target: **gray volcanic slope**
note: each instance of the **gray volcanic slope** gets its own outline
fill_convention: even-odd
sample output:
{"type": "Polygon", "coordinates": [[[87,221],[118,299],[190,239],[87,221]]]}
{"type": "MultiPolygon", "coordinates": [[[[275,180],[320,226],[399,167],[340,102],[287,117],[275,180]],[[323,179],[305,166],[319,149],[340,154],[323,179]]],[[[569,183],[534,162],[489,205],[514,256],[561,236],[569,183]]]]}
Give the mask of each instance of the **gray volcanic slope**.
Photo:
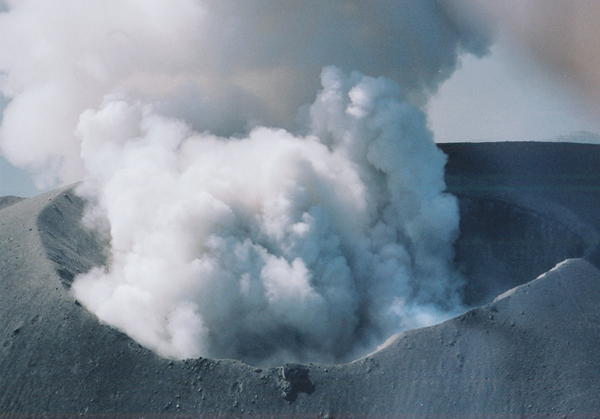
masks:
{"type": "MultiPolygon", "coordinates": [[[[331,366],[287,364],[278,368],[257,368],[232,360],[199,359],[169,362],[145,349],[121,333],[101,323],[75,301],[68,290],[74,275],[104,262],[98,238],[78,226],[83,204],[68,187],[25,200],[0,200],[0,252],[0,418],[35,417],[181,417],[236,417],[249,414],[262,418],[329,417],[389,418],[600,417],[600,272],[596,266],[597,227],[591,214],[588,219],[563,202],[540,195],[533,200],[519,193],[494,194],[495,187],[461,195],[461,210],[474,225],[509,223],[519,219],[527,244],[520,240],[508,247],[505,242],[516,239],[519,229],[504,228],[482,233],[468,221],[457,246],[457,261],[466,272],[477,264],[465,251],[479,243],[490,269],[505,267],[516,254],[538,240],[562,240],[565,247],[550,243],[551,251],[530,252],[534,267],[504,271],[501,282],[512,272],[525,275],[566,254],[588,257],[570,259],[538,278],[501,295],[496,300],[439,325],[397,334],[379,351],[348,364],[331,366]]],[[[487,281],[472,279],[476,285],[465,291],[473,300],[485,301],[494,287],[486,285],[487,281]]]]}

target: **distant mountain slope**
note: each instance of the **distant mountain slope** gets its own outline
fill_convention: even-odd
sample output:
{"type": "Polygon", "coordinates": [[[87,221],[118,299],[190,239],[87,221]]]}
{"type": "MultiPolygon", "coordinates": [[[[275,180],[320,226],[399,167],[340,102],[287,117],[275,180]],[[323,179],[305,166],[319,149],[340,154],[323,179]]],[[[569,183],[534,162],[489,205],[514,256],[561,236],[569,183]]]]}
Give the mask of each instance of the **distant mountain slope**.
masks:
{"type": "Polygon", "coordinates": [[[18,202],[23,199],[15,196],[2,196],[4,197],[0,197],[0,209],[4,208],[18,202]]]}
{"type": "MultiPolygon", "coordinates": [[[[437,326],[406,332],[394,337],[378,352],[348,364],[333,366],[310,365],[260,369],[231,360],[202,359],[174,362],[158,357],[123,334],[104,325],[75,301],[67,289],[74,275],[104,261],[98,237],[78,226],[83,204],[69,189],[61,189],[17,202],[0,210],[0,417],[105,417],[114,413],[130,417],[230,417],[251,414],[261,418],[351,417],[392,418],[600,417],[600,271],[584,259],[572,259],[538,279],[504,294],[497,300],[437,326]]],[[[529,257],[534,259],[537,250],[544,254],[535,264],[537,268],[566,253],[593,253],[596,224],[593,219],[577,216],[583,211],[550,196],[486,188],[461,191],[461,206],[471,211],[458,247],[463,267],[474,266],[478,259],[483,271],[509,264],[521,249],[530,249],[529,257]],[[486,259],[463,253],[475,251],[477,239],[490,257],[486,259]],[[553,251],[543,250],[548,240],[553,251]]],[[[488,298],[493,286],[478,278],[471,278],[481,289],[472,288],[473,300],[488,298]]],[[[455,153],[469,153],[486,148],[465,146],[455,153]]],[[[454,173],[450,153],[449,176],[454,173]]]]}

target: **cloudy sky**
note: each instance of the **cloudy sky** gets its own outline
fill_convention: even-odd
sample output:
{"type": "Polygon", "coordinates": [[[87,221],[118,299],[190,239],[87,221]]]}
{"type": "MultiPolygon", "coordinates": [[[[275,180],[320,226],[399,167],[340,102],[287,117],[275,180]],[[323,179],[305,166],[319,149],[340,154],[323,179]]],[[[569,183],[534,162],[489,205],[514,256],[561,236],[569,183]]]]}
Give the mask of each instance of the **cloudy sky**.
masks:
{"type": "Polygon", "coordinates": [[[598,142],[600,129],[598,92],[599,84],[597,41],[600,30],[598,19],[600,15],[600,2],[583,0],[550,2],[539,0],[509,0],[501,2],[487,2],[479,0],[469,0],[471,7],[479,6],[483,12],[477,19],[494,28],[495,38],[490,54],[481,60],[464,54],[461,68],[441,88],[438,95],[432,99],[429,105],[430,121],[438,142],[475,141],[538,141],[559,139],[563,141],[598,142]]]}
{"type": "Polygon", "coordinates": [[[530,59],[508,42],[495,42],[490,55],[481,59],[471,56],[462,56],[462,68],[455,72],[453,76],[441,86],[439,93],[431,99],[428,107],[431,126],[438,142],[487,141],[542,141],[569,136],[583,140],[581,130],[592,140],[599,140],[593,133],[600,132],[600,121],[594,111],[587,106],[575,92],[548,73],[541,64],[530,59]]]}

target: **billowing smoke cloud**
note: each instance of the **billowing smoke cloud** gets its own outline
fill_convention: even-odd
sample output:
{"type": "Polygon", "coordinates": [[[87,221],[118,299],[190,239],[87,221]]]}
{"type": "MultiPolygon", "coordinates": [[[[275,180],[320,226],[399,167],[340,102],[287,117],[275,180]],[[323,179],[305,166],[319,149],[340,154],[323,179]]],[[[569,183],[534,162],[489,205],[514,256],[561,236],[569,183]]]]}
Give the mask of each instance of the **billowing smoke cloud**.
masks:
{"type": "Polygon", "coordinates": [[[362,2],[162,0],[146,2],[118,0],[60,1],[8,0],[8,11],[0,14],[0,89],[11,101],[4,112],[0,136],[1,150],[13,163],[37,171],[40,185],[86,179],[79,191],[91,201],[86,222],[106,228],[111,238],[110,265],[77,278],[72,291],[95,314],[166,357],[181,358],[199,356],[234,357],[256,363],[289,360],[341,361],[365,351],[395,331],[435,322],[460,306],[458,293],[461,281],[450,265],[459,221],[456,200],[444,193],[443,168],[446,159],[436,146],[419,105],[454,70],[460,50],[484,54],[488,41],[470,26],[453,21],[439,3],[416,0],[362,2]]]}
{"type": "Polygon", "coordinates": [[[102,319],[124,330],[144,344],[170,357],[190,357],[203,354],[250,358],[276,355],[301,359],[337,359],[396,330],[429,322],[438,315],[436,309],[426,310],[420,305],[445,302],[447,308],[457,306],[456,282],[448,264],[452,260],[451,244],[457,233],[458,214],[455,199],[442,193],[444,157],[434,144],[422,113],[404,101],[398,87],[387,80],[364,77],[357,73],[347,79],[334,67],[323,71],[323,89],[310,109],[311,134],[301,138],[282,130],[257,127],[246,138],[223,138],[191,132],[183,122],[157,115],[150,107],[110,97],[98,111],[89,110],[82,114],[78,128],[87,169],[95,182],[87,185],[112,224],[112,264],[109,271],[98,269],[78,279],[74,286],[75,295],[102,319]],[[418,311],[425,319],[410,314],[418,311]]]}
{"type": "Polygon", "coordinates": [[[38,179],[41,184],[50,184],[56,180],[79,181],[85,174],[80,155],[80,140],[72,133],[80,115],[85,109],[98,107],[107,93],[123,91],[143,101],[160,102],[160,112],[184,119],[199,131],[209,130],[222,135],[246,132],[248,127],[259,124],[293,129],[299,107],[312,101],[319,86],[319,75],[323,66],[336,65],[347,73],[356,70],[368,75],[389,77],[399,83],[409,97],[417,97],[449,76],[457,63],[457,51],[462,49],[479,54],[486,52],[486,40],[469,26],[451,20],[437,1],[410,0],[394,1],[381,0],[368,2],[304,0],[295,2],[224,0],[155,0],[143,2],[131,0],[60,0],[49,2],[42,0],[7,0],[10,11],[0,14],[0,86],[2,93],[14,99],[4,114],[0,137],[2,153],[16,164],[42,174],[38,179]]]}

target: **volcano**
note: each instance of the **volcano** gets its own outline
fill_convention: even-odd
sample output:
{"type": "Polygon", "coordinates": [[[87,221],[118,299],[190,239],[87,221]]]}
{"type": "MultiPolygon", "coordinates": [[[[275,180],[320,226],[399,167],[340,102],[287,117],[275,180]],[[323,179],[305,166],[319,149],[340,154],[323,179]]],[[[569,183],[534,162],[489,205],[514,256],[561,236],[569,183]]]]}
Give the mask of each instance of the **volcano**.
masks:
{"type": "Polygon", "coordinates": [[[445,179],[448,191],[458,197],[460,208],[460,235],[455,244],[455,264],[468,281],[461,290],[464,303],[473,309],[438,325],[395,334],[369,355],[341,365],[295,364],[258,368],[237,360],[199,358],[175,361],[160,357],[122,333],[102,323],[74,298],[69,288],[77,275],[108,263],[104,238],[80,225],[85,203],[71,185],[28,199],[7,196],[0,199],[0,417],[103,417],[114,415],[129,417],[234,417],[246,415],[263,418],[369,418],[600,417],[600,169],[600,145],[556,143],[459,143],[438,145],[448,156],[445,179]]]}

